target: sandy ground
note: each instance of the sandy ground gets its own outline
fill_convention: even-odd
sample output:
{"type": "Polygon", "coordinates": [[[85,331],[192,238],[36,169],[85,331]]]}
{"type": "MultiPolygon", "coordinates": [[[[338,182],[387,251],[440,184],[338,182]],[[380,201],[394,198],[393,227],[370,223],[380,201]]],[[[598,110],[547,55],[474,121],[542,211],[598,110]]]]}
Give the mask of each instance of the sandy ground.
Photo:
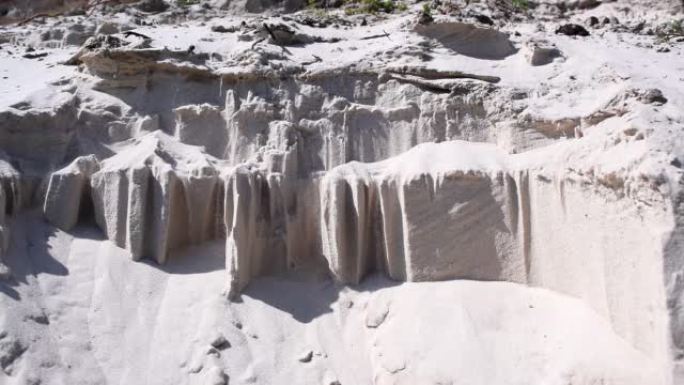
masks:
{"type": "Polygon", "coordinates": [[[16,226],[14,245],[6,260],[22,283],[12,288],[3,285],[4,319],[24,319],[19,323],[12,322],[6,330],[30,343],[23,354],[4,370],[13,374],[2,381],[8,384],[40,383],[47,384],[141,383],[216,384],[222,375],[229,376],[231,384],[314,383],[450,383],[456,378],[469,384],[585,384],[600,379],[609,384],[644,384],[657,378],[650,360],[612,332],[609,324],[580,301],[542,289],[533,289],[510,283],[462,281],[438,283],[395,283],[380,277],[369,278],[361,287],[344,288],[321,276],[318,280],[308,275],[260,279],[251,284],[238,303],[230,305],[221,294],[225,285],[221,245],[179,251],[163,269],[144,263],[130,263],[126,253],[103,240],[98,232],[80,227],[69,234],[51,229],[38,218],[28,218],[16,226]],[[220,335],[228,342],[211,348],[220,335]]]}
{"type": "Polygon", "coordinates": [[[558,16],[553,2],[544,2],[532,16],[511,21],[479,1],[452,16],[435,7],[433,24],[417,24],[421,3],[394,14],[344,16],[342,11],[307,10],[294,15],[234,15],[242,3],[223,9],[193,5],[150,15],[134,9],[98,9],[93,15],[39,18],[23,27],[11,22],[0,29],[0,195],[8,217],[1,216],[0,262],[0,384],[488,384],[678,384],[682,379],[684,340],[684,206],[681,192],[684,156],[684,67],[680,7],[674,2],[618,1],[558,16]],[[590,37],[556,35],[556,27],[572,22],[587,26],[590,37]],[[92,172],[64,166],[84,155],[92,155],[92,172]],[[61,224],[79,221],[76,227],[61,230],[45,221],[61,224]],[[409,70],[435,70],[438,80],[409,70]],[[490,15],[494,26],[476,20],[476,15],[490,15]],[[282,29],[276,40],[262,25],[282,29]],[[540,66],[531,57],[553,52],[540,66]],[[460,71],[459,79],[445,79],[445,71],[460,71]],[[590,16],[598,17],[601,27],[588,27],[590,16]],[[323,27],[312,26],[308,18],[326,21],[323,27]]]}

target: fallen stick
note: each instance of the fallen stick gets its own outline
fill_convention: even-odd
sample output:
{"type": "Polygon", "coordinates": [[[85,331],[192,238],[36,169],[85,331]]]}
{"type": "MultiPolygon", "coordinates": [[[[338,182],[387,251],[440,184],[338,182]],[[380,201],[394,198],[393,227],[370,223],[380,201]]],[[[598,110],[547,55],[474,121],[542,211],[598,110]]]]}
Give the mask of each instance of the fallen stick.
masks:
{"type": "Polygon", "coordinates": [[[251,49],[254,50],[255,46],[260,43],[266,40],[265,36],[264,38],[259,39],[254,42],[251,46],[251,49]]]}
{"type": "Polygon", "coordinates": [[[282,46],[275,35],[266,23],[263,23],[264,28],[269,34],[272,38],[275,43],[282,46]]]}
{"type": "Polygon", "coordinates": [[[451,93],[451,89],[432,82],[414,77],[410,75],[407,76],[390,74],[389,77],[403,83],[406,83],[414,85],[420,88],[428,90],[437,93],[451,93]]]}
{"type": "Polygon", "coordinates": [[[394,69],[389,70],[388,72],[403,75],[409,75],[421,77],[427,79],[459,79],[463,78],[479,80],[491,83],[498,83],[501,79],[501,77],[472,74],[459,71],[444,71],[420,67],[414,68],[406,67],[408,68],[394,69]]]}
{"type": "Polygon", "coordinates": [[[38,18],[45,17],[53,17],[60,16],[63,14],[61,13],[56,13],[52,14],[48,13],[37,13],[17,23],[17,26],[21,26],[26,24],[38,18]]]}
{"type": "Polygon", "coordinates": [[[314,59],[309,61],[301,62],[302,65],[308,65],[313,64],[318,62],[322,62],[322,60],[319,56],[311,54],[314,59]]]}
{"type": "Polygon", "coordinates": [[[151,41],[153,39],[148,36],[134,31],[127,31],[123,33],[125,37],[134,36],[139,37],[145,40],[151,41]]]}
{"type": "Polygon", "coordinates": [[[389,39],[389,34],[385,31],[383,29],[383,34],[380,34],[368,36],[361,38],[361,40],[368,40],[377,38],[386,37],[389,39]]]}
{"type": "Polygon", "coordinates": [[[32,59],[40,58],[48,56],[48,53],[46,52],[42,52],[44,53],[29,53],[25,54],[22,56],[23,58],[32,59]]]}
{"type": "Polygon", "coordinates": [[[286,48],[284,44],[279,41],[276,36],[271,29],[265,22],[263,25],[265,29],[269,34],[277,45],[280,46],[284,53],[291,54],[291,52],[286,48]]]}

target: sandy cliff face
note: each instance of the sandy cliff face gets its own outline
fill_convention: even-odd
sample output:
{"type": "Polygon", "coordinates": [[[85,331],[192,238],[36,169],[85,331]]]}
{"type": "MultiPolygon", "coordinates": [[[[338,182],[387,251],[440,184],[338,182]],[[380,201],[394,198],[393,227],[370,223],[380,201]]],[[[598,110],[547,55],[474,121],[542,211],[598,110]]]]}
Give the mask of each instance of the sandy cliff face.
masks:
{"type": "Polygon", "coordinates": [[[90,184],[96,222],[114,243],[129,250],[133,259],[139,259],[144,256],[152,258],[159,263],[165,263],[169,251],[188,244],[205,242],[217,236],[218,232],[217,196],[218,176],[213,164],[215,160],[195,148],[176,143],[163,133],[155,132],[144,137],[132,144],[131,148],[103,161],[101,169],[90,176],[90,184]]]}
{"type": "MultiPolygon", "coordinates": [[[[22,196],[21,191],[22,187],[20,177],[18,171],[8,162],[3,159],[0,163],[0,184],[2,187],[0,190],[0,254],[4,254],[9,247],[10,237],[10,229],[8,217],[12,215],[20,209],[22,196]]],[[[0,259],[0,276],[7,279],[10,275],[10,270],[0,259]]]]}
{"type": "MultiPolygon", "coordinates": [[[[82,383],[229,383],[326,383],[451,383],[462,377],[473,383],[674,384],[680,381],[684,342],[681,180],[684,155],[681,70],[676,61],[683,51],[673,28],[663,31],[656,20],[672,11],[616,4],[572,5],[563,15],[591,29],[588,38],[549,33],[561,24],[554,1],[538,5],[539,21],[519,15],[506,22],[506,11],[476,3],[452,14],[439,7],[431,21],[416,22],[417,7],[406,15],[335,17],[306,13],[266,18],[227,15],[242,4],[172,6],[153,17],[157,24],[141,25],[139,10],[96,7],[93,16],[49,18],[35,28],[7,27],[0,40],[34,45],[22,58],[3,52],[16,93],[0,93],[0,271],[3,293],[15,299],[2,322],[12,334],[0,334],[0,380],[44,382],[51,375],[82,383]],[[45,325],[74,339],[56,349],[31,347],[45,325]],[[282,363],[295,349],[304,350],[296,361],[309,366],[310,372],[282,363]],[[488,332],[527,352],[492,345],[488,332]],[[79,372],[65,369],[84,351],[89,352],[79,372]],[[577,360],[595,340],[598,347],[591,360],[577,360]],[[514,361],[529,362],[524,375],[515,374],[514,361]],[[22,332],[21,316],[40,325],[22,332]],[[124,356],[111,353],[121,333],[124,356]],[[210,348],[202,345],[214,329],[231,342],[211,335],[210,348]],[[643,71],[644,66],[657,66],[666,77],[643,71]],[[123,264],[118,256],[151,262],[123,264]],[[90,328],[90,338],[77,337],[77,330],[90,328]],[[445,327],[443,341],[430,329],[445,327]],[[443,360],[454,355],[468,356],[455,363],[443,360]],[[46,362],[55,353],[67,363],[46,362]],[[34,65],[35,79],[21,78],[34,65]],[[81,38],[65,39],[64,34],[77,32],[81,38]],[[292,342],[301,336],[311,347],[292,342]]],[[[269,8],[271,4],[248,2],[247,9],[269,8]]]]}

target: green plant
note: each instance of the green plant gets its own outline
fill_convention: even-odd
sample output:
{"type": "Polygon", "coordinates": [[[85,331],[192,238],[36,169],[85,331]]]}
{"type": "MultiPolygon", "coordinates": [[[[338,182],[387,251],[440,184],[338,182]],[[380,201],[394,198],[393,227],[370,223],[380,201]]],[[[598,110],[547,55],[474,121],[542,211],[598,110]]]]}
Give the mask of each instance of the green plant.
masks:
{"type": "Polygon", "coordinates": [[[528,0],[512,0],[512,4],[515,8],[520,9],[528,9],[529,5],[528,0]]]}
{"type": "Polygon", "coordinates": [[[200,3],[199,2],[199,0],[176,0],[177,5],[184,7],[185,7],[200,3]]]}
{"type": "Polygon", "coordinates": [[[422,16],[431,18],[432,16],[432,14],[430,6],[428,3],[424,3],[421,10],[422,16]]]}
{"type": "Polygon", "coordinates": [[[352,1],[348,2],[352,4],[357,4],[360,6],[353,8],[349,8],[345,9],[345,13],[348,15],[368,13],[369,14],[373,14],[381,12],[390,13],[394,11],[398,7],[393,0],[361,0],[361,2],[352,1]]]}
{"type": "Polygon", "coordinates": [[[401,12],[407,11],[408,7],[403,1],[399,1],[397,4],[396,9],[401,12]]]}
{"type": "Polygon", "coordinates": [[[655,28],[655,34],[658,41],[664,42],[674,37],[679,37],[684,36],[684,19],[680,19],[678,20],[674,20],[670,22],[664,23],[660,25],[655,28]]]}
{"type": "Polygon", "coordinates": [[[393,12],[395,8],[395,3],[391,0],[364,0],[362,1],[368,13],[372,13],[383,12],[389,13],[393,12]]]}

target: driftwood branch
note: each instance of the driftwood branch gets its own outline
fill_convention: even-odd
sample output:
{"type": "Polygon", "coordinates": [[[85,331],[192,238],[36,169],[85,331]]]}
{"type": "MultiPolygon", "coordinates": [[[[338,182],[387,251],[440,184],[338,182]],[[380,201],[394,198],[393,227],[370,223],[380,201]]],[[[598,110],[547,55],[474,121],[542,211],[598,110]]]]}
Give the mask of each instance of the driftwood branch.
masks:
{"type": "Polygon", "coordinates": [[[414,68],[407,67],[405,68],[388,70],[388,72],[403,75],[409,75],[416,76],[427,79],[464,79],[462,78],[479,80],[491,83],[497,83],[502,79],[495,76],[491,76],[472,74],[459,71],[445,71],[420,67],[414,68]]]}
{"type": "Polygon", "coordinates": [[[254,50],[255,46],[260,43],[266,40],[265,36],[264,38],[261,38],[255,41],[254,42],[251,46],[251,49],[254,50]]]}
{"type": "Polygon", "coordinates": [[[59,12],[61,13],[38,13],[31,16],[17,23],[17,26],[21,26],[26,24],[38,18],[45,17],[53,17],[60,16],[64,13],[59,12]]]}
{"type": "Polygon", "coordinates": [[[361,40],[369,40],[384,37],[386,37],[391,40],[389,37],[389,34],[385,31],[383,29],[383,34],[380,34],[372,35],[361,38],[361,40]]]}
{"type": "Polygon", "coordinates": [[[278,40],[276,36],[270,28],[265,22],[264,25],[263,23],[264,28],[272,38],[274,42],[279,45],[282,45],[278,40]]]}
{"type": "Polygon", "coordinates": [[[312,54],[313,60],[303,62],[299,63],[303,65],[308,65],[313,64],[318,62],[322,62],[322,60],[319,56],[315,55],[312,54]]]}
{"type": "Polygon", "coordinates": [[[149,41],[153,40],[148,36],[134,31],[126,31],[123,33],[125,37],[134,36],[139,37],[145,40],[149,41]]]}
{"type": "Polygon", "coordinates": [[[24,58],[31,59],[42,58],[48,56],[48,54],[47,52],[44,52],[40,53],[28,53],[23,55],[22,57],[24,58]]]}
{"type": "Polygon", "coordinates": [[[282,51],[288,54],[292,54],[291,53],[285,46],[276,36],[275,34],[269,26],[265,23],[262,24],[264,28],[272,38],[275,43],[279,46],[281,47],[282,51]]]}
{"type": "Polygon", "coordinates": [[[430,81],[425,80],[414,76],[408,75],[400,75],[390,74],[389,77],[398,81],[402,83],[406,83],[411,84],[419,88],[433,92],[438,93],[451,93],[451,89],[435,83],[430,81]]]}

